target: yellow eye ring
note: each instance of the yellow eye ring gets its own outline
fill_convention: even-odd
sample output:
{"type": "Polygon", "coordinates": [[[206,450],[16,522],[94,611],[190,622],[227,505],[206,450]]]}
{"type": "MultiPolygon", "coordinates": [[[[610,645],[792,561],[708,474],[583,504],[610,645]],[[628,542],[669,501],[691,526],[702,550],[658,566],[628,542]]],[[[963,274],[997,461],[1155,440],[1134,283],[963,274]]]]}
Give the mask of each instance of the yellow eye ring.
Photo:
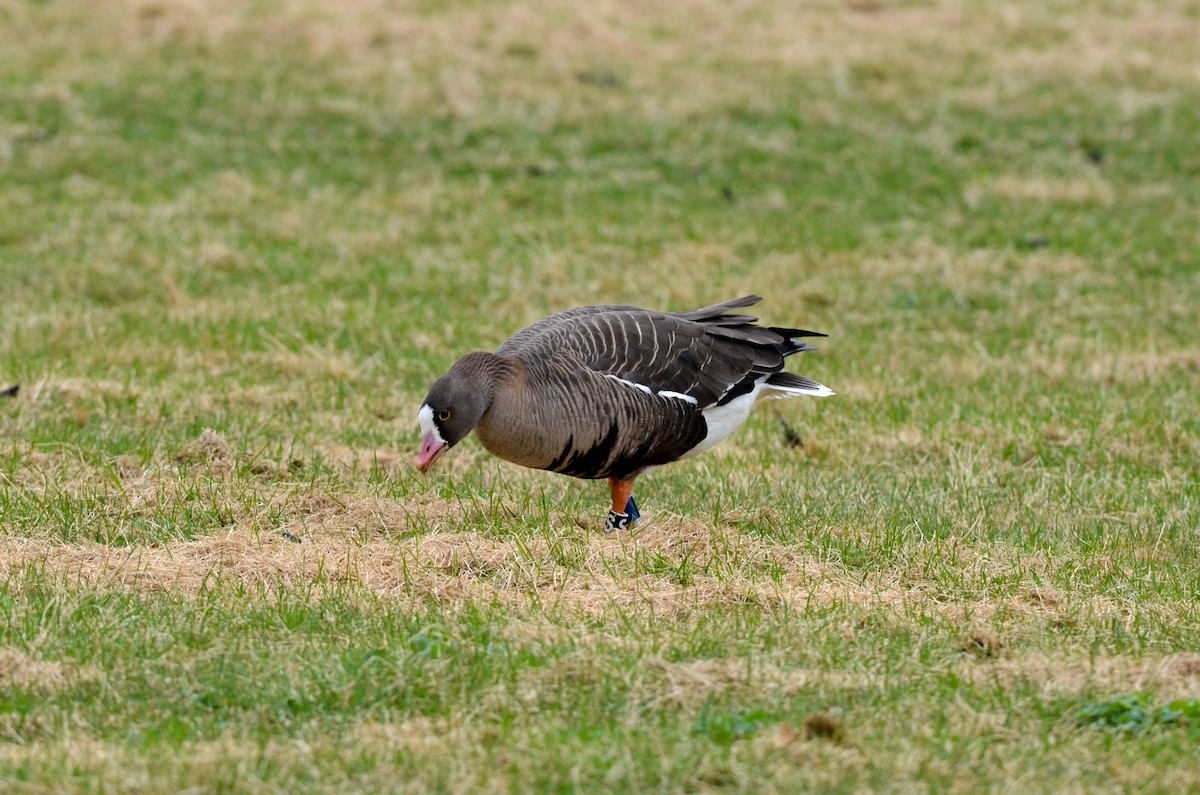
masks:
{"type": "Polygon", "coordinates": [[[448,421],[451,415],[450,409],[443,409],[438,412],[437,417],[438,421],[443,422],[448,421]]]}

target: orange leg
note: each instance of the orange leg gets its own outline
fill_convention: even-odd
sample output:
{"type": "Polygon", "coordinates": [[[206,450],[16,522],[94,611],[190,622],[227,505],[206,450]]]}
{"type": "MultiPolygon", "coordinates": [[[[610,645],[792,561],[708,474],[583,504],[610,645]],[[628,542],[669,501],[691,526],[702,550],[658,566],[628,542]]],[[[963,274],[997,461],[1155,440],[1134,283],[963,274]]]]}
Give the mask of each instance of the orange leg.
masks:
{"type": "Polygon", "coordinates": [[[633,481],[624,481],[614,477],[608,479],[612,495],[612,509],[615,513],[624,514],[633,490],[633,481]]]}

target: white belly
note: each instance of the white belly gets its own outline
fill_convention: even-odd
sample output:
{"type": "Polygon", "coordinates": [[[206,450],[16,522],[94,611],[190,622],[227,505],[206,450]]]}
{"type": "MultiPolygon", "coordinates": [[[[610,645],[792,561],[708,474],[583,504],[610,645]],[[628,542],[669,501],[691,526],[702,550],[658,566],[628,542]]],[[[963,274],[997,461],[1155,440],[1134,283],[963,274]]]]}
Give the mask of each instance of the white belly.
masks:
{"type": "Polygon", "coordinates": [[[706,437],[696,446],[686,453],[683,459],[707,451],[734,433],[748,418],[762,387],[760,386],[751,392],[736,398],[723,406],[712,406],[702,411],[708,430],[706,437]]]}
{"type": "Polygon", "coordinates": [[[701,442],[685,454],[682,459],[707,451],[731,435],[747,420],[755,403],[759,398],[774,397],[778,398],[810,395],[822,397],[834,394],[829,388],[815,383],[811,388],[779,387],[765,383],[765,376],[751,392],[738,397],[724,405],[714,405],[702,410],[708,429],[708,434],[701,442]]]}

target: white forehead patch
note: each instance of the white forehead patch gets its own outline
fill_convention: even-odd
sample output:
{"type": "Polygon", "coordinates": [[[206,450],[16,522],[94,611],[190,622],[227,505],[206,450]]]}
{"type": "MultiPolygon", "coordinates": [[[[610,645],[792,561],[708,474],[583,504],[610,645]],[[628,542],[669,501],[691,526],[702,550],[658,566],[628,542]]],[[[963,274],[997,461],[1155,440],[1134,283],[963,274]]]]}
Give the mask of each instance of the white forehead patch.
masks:
{"type": "Polygon", "coordinates": [[[422,432],[426,434],[432,434],[438,443],[443,443],[444,439],[434,422],[434,414],[433,410],[428,404],[424,404],[418,412],[418,423],[422,432]]]}

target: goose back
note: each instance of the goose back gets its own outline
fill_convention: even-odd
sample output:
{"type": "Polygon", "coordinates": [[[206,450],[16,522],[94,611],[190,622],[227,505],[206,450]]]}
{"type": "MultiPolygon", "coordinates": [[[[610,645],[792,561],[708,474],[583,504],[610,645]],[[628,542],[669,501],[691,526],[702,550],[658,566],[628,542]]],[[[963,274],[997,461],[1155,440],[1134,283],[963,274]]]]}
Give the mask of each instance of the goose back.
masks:
{"type": "Polygon", "coordinates": [[[622,305],[582,307],[556,313],[520,331],[499,347],[497,354],[517,357],[524,362],[551,361],[611,376],[658,393],[686,396],[701,410],[731,396],[748,392],[759,378],[782,371],[785,356],[811,348],[795,337],[825,336],[808,330],[757,326],[757,317],[727,312],[762,300],[757,296],[748,296],[684,313],[665,313],[622,305]]]}

